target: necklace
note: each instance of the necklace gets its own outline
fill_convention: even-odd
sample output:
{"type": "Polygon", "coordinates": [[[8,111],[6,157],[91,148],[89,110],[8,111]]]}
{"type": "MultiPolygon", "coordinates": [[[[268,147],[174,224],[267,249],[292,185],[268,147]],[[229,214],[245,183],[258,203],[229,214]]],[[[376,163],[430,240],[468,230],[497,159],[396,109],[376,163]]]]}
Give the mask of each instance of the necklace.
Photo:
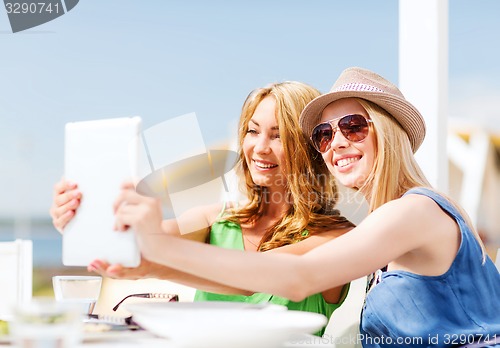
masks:
{"type": "Polygon", "coordinates": [[[244,239],[254,246],[258,249],[259,245],[255,243],[251,240],[250,239],[246,234],[243,234],[244,239]]]}

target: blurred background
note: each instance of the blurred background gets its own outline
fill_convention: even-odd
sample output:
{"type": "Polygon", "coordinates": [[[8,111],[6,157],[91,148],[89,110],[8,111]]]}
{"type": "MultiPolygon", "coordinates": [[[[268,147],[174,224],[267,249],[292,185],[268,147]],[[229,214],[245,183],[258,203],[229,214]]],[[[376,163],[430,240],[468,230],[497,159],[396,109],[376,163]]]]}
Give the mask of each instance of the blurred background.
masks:
{"type": "MultiPolygon", "coordinates": [[[[0,13],[0,240],[32,239],[34,252],[34,294],[50,292],[47,281],[52,274],[87,274],[83,268],[63,267],[61,261],[61,236],[52,226],[48,211],[51,203],[53,186],[63,175],[64,126],[66,122],[128,116],[142,116],[145,129],[179,115],[196,112],[206,147],[232,142],[241,106],[248,93],[253,89],[275,81],[294,80],[306,82],[326,93],[343,69],[350,66],[361,66],[375,71],[393,81],[398,81],[398,0],[311,0],[194,1],[84,0],[70,12],[42,26],[12,34],[5,10],[0,13]]],[[[500,54],[500,2],[493,0],[450,0],[449,5],[449,169],[449,193],[458,200],[478,202],[474,220],[493,258],[500,243],[499,199],[500,195],[500,54]]],[[[361,210],[354,209],[346,214],[358,214],[361,210]]]]}

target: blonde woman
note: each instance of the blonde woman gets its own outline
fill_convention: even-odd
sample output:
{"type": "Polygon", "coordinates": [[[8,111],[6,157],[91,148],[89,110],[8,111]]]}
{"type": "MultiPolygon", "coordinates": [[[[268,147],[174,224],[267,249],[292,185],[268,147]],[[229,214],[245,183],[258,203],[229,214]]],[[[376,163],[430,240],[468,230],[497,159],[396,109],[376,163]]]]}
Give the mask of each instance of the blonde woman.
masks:
{"type": "MultiPolygon", "coordinates": [[[[449,198],[431,188],[413,156],[425,138],[425,123],[419,111],[407,101],[395,85],[371,71],[359,68],[349,68],[342,73],[330,92],[312,100],[302,112],[300,123],[303,130],[338,181],[365,196],[370,206],[370,214],[353,230],[302,255],[261,253],[243,253],[227,250],[220,252],[213,248],[166,236],[160,244],[155,243],[149,231],[138,228],[144,257],[156,262],[238,288],[275,294],[299,301],[315,293],[347,283],[364,275],[373,275],[371,288],[367,294],[361,317],[360,338],[365,347],[426,346],[446,347],[457,346],[500,346],[500,275],[490,258],[486,255],[480,239],[463,210],[449,198]],[[194,259],[185,255],[198,255],[194,259]]],[[[139,222],[117,215],[122,224],[137,226],[139,222]]]]}
{"type": "MultiPolygon", "coordinates": [[[[350,230],[354,226],[336,211],[336,186],[324,162],[312,159],[318,155],[304,136],[299,126],[299,116],[305,105],[320,94],[317,90],[305,84],[297,82],[282,82],[255,90],[248,96],[243,106],[239,126],[239,157],[238,168],[248,200],[244,202],[229,202],[206,207],[194,208],[178,218],[196,225],[203,224],[211,227],[182,236],[186,238],[205,242],[222,248],[270,253],[302,254],[350,230]]],[[[267,302],[284,305],[291,309],[315,312],[329,317],[342,302],[349,288],[343,284],[317,293],[295,302],[283,297],[231,287],[196,276],[144,260],[137,269],[126,269],[118,265],[110,265],[98,259],[89,266],[89,270],[117,278],[130,278],[153,277],[167,279],[198,288],[195,300],[223,301],[267,302]]],[[[156,199],[140,196],[129,183],[124,188],[115,205],[118,230],[124,230],[134,221],[141,229],[160,233],[152,236],[159,244],[165,235],[180,236],[176,220],[162,220],[160,202],[156,199]]],[[[63,181],[56,186],[52,213],[55,225],[61,230],[75,213],[81,194],[76,187],[63,181]]],[[[273,263],[265,267],[274,268],[273,263]]],[[[198,255],[192,254],[193,258],[198,259],[198,255]]]]}

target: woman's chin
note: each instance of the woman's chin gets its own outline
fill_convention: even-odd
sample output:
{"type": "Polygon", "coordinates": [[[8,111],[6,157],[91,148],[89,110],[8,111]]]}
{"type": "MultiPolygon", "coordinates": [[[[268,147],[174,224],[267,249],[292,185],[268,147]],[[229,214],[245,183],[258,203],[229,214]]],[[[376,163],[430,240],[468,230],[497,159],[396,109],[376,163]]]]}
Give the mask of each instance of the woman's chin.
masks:
{"type": "Polygon", "coordinates": [[[365,180],[356,176],[351,175],[347,176],[341,175],[336,175],[335,177],[336,181],[345,187],[356,190],[360,188],[359,187],[363,186],[363,184],[365,180]]]}

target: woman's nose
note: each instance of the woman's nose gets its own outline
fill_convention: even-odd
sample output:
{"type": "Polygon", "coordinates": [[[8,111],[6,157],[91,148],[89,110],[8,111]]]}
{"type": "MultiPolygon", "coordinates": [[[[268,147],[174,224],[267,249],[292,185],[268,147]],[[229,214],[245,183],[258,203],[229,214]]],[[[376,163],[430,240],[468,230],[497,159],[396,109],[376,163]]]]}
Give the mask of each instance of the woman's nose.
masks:
{"type": "Polygon", "coordinates": [[[263,136],[259,136],[256,141],[255,145],[254,150],[256,153],[268,153],[270,150],[270,139],[268,139],[268,137],[263,136]]]}
{"type": "Polygon", "coordinates": [[[334,150],[339,148],[343,148],[348,147],[350,143],[349,142],[344,136],[338,127],[335,128],[335,133],[332,134],[333,138],[330,144],[330,148],[334,150]]]}

